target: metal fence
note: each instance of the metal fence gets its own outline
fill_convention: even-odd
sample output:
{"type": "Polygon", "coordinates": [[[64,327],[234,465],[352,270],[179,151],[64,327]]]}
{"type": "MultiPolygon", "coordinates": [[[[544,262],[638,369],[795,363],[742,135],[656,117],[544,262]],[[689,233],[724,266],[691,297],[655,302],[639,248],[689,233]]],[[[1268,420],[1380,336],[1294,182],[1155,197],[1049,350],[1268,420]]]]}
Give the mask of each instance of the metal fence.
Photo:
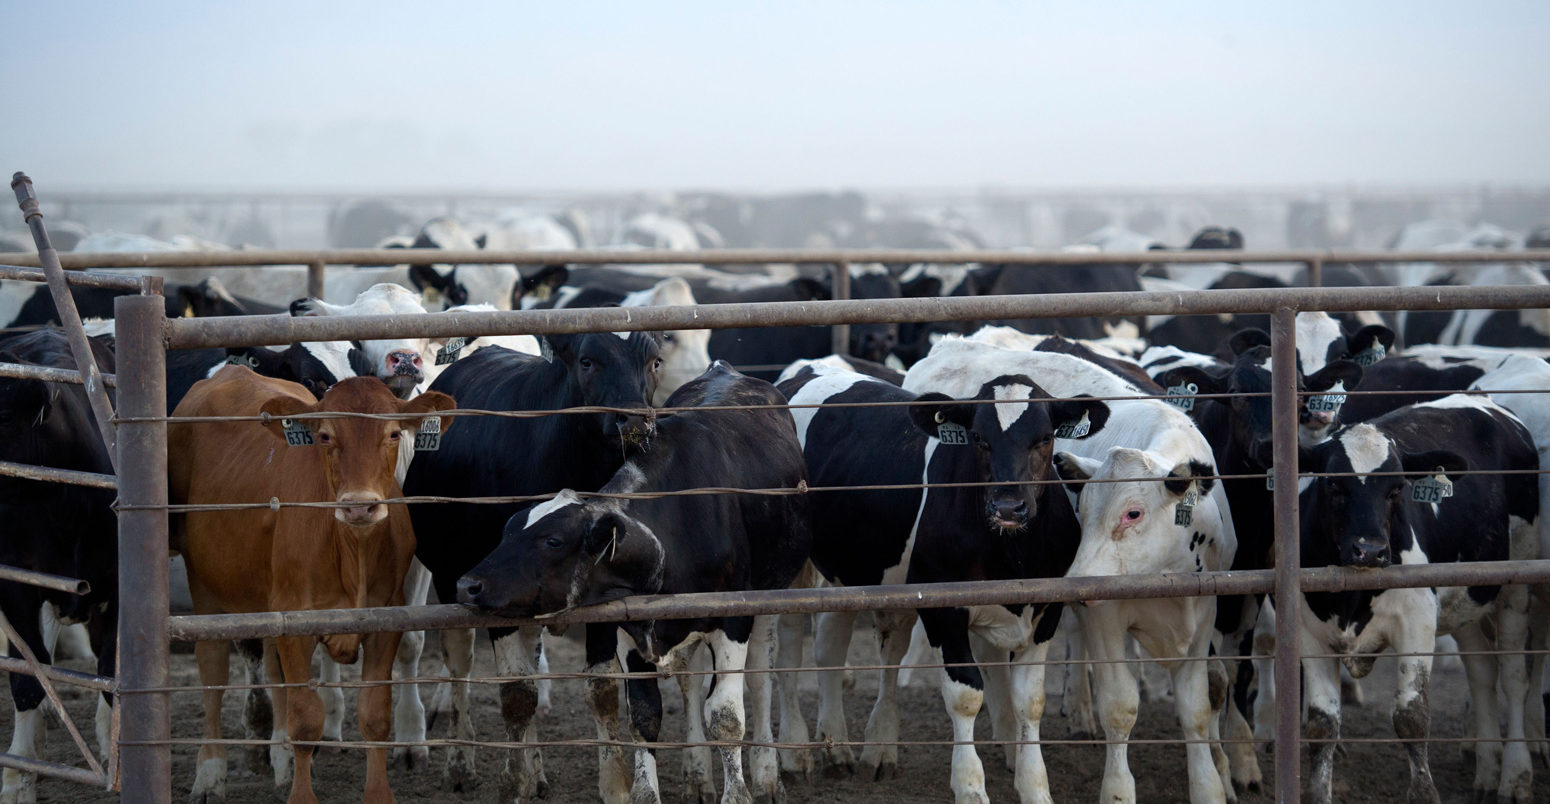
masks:
{"type": "MultiPolygon", "coordinates": [[[[1200,262],[1200,253],[1066,254],[858,251],[472,253],[392,250],[380,251],[109,255],[63,255],[68,268],[308,264],[318,288],[325,266],[338,264],[547,263],[797,263],[835,265],[837,301],[524,311],[346,318],[237,317],[218,319],[168,319],[156,295],[125,296],[117,301],[118,411],[103,432],[117,434],[121,662],[116,682],[42,670],[40,677],[114,685],[120,697],[118,767],[128,800],[167,800],[171,794],[170,640],[184,641],[529,624],[551,625],[664,618],[1263,593],[1294,601],[1302,591],[1550,582],[1550,560],[1395,567],[1380,570],[1300,569],[1296,485],[1297,378],[1294,315],[1299,311],[1514,309],[1550,307],[1550,286],[1223,290],[846,301],[846,265],[864,262],[995,262],[1043,266],[1200,262]],[[630,598],[531,622],[483,615],[455,606],[170,617],[168,601],[168,515],[164,350],[413,336],[437,338],[486,335],[1166,314],[1186,314],[1271,313],[1274,430],[1275,570],[743,592],[630,598]]],[[[1275,750],[1278,799],[1297,800],[1300,721],[1298,617],[1278,619],[1275,670],[1279,691],[1275,750]]],[[[1316,282],[1323,262],[1502,262],[1504,254],[1268,253],[1210,252],[1208,259],[1245,263],[1307,263],[1316,282]]],[[[110,777],[29,763],[27,769],[100,784],[110,777]]],[[[76,379],[100,386],[103,378],[84,364],[76,379]]],[[[63,314],[69,300],[61,278],[55,296],[63,314]]],[[[1550,261],[1550,252],[1526,252],[1509,256],[1550,261]]],[[[54,285],[50,249],[40,259],[54,285]]],[[[0,261],[27,264],[25,256],[0,255],[0,261]]]]}

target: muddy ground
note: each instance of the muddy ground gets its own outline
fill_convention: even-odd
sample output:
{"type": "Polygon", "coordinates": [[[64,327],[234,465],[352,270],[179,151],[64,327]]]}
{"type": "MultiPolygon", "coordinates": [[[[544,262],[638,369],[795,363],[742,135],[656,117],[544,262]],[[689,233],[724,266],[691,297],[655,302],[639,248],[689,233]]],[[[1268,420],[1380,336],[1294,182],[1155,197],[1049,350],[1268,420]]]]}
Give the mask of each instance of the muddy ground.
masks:
{"type": "MultiPolygon", "coordinates": [[[[811,782],[786,780],[787,797],[792,803],[886,799],[901,803],[951,800],[949,746],[902,746],[898,777],[882,782],[821,777],[811,782]]],[[[1342,802],[1390,801],[1404,795],[1409,776],[1404,750],[1396,744],[1351,743],[1336,769],[1335,800],[1342,802]]],[[[470,794],[451,791],[442,785],[440,751],[433,749],[430,769],[392,768],[390,779],[399,802],[455,802],[494,799],[502,756],[497,749],[480,750],[477,761],[481,787],[470,794]]],[[[1056,801],[1089,801],[1097,798],[1104,764],[1103,747],[1092,745],[1049,745],[1043,749],[1056,801]]],[[[1140,802],[1186,801],[1184,750],[1179,745],[1134,745],[1129,752],[1140,802]]],[[[545,756],[550,802],[596,801],[596,753],[592,747],[546,749],[545,756]]],[[[949,740],[950,726],[930,672],[920,672],[914,685],[901,691],[903,740],[949,740]]],[[[1364,682],[1366,705],[1347,708],[1343,732],[1347,737],[1391,738],[1392,660],[1386,660],[1364,682]]],[[[1440,663],[1432,682],[1433,736],[1463,737],[1467,688],[1457,660],[1440,663]]],[[[551,716],[540,725],[542,739],[590,739],[595,735],[578,680],[556,682],[551,716]]],[[[347,751],[319,757],[314,770],[315,787],[325,802],[360,801],[364,769],[363,755],[347,751]]],[[[1459,745],[1433,745],[1431,766],[1443,801],[1463,801],[1469,793],[1474,764],[1465,764],[1459,745]]],[[[232,750],[228,801],[280,801],[270,778],[247,771],[241,747],[232,750]]],[[[1171,702],[1144,701],[1135,739],[1165,739],[1179,736],[1171,702]]],[[[846,702],[852,739],[860,738],[876,687],[875,672],[858,672],[846,702]]],[[[481,739],[503,739],[495,690],[487,685],[474,687],[476,725],[481,739]]],[[[174,737],[198,737],[202,727],[202,700],[196,692],[174,696],[174,737]]],[[[990,796],[997,801],[1015,800],[1011,773],[1004,768],[999,747],[981,748],[990,796]]],[[[113,801],[117,796],[44,779],[39,786],[39,801],[70,802],[113,801]]],[[[195,747],[174,748],[174,800],[184,800],[193,780],[195,747]]],[[[659,758],[664,799],[680,801],[680,752],[664,749],[659,758]]],[[[682,740],[684,726],[675,685],[664,683],[665,740],[682,740]]],[[[47,759],[81,764],[65,731],[54,722],[48,732],[47,759]]],[[[578,668],[581,651],[572,643],[557,640],[550,652],[555,673],[578,668]]],[[[93,697],[71,691],[66,705],[90,740],[93,697]]],[[[1052,692],[1044,722],[1044,736],[1054,740],[1066,735],[1057,689],[1052,692]]],[[[225,737],[240,737],[240,695],[228,693],[224,708],[225,737]]],[[[852,646],[851,663],[876,662],[864,619],[852,646]]],[[[174,683],[197,684],[194,657],[187,653],[174,655],[174,683]]],[[[817,710],[816,681],[809,676],[801,682],[803,703],[810,727],[817,710]]],[[[494,662],[486,641],[480,642],[474,674],[492,675],[494,662]]],[[[1550,801],[1550,772],[1537,769],[1534,800],[1550,801]]],[[[423,668],[430,673],[442,672],[434,636],[423,668]]],[[[0,705],[1,736],[10,733],[11,707],[0,705]]],[[[440,718],[430,737],[449,737],[449,718],[440,718]]],[[[352,708],[345,727],[345,739],[358,739],[352,708]]],[[[1267,782],[1274,777],[1271,756],[1260,754],[1267,782]]],[[[978,738],[989,739],[988,717],[981,713],[978,738]]],[[[1272,800],[1267,792],[1240,798],[1245,804],[1272,800]]],[[[68,666],[90,671],[87,662],[66,662],[68,666]]],[[[431,690],[426,684],[421,695],[430,703],[431,690]]]]}

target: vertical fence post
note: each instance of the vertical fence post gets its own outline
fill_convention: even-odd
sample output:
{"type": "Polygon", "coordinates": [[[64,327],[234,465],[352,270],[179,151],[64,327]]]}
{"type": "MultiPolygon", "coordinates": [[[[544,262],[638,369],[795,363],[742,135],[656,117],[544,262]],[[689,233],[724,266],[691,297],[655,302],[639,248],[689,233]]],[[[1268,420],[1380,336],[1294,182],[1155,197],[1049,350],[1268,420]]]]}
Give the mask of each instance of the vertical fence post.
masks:
{"type": "MultiPolygon", "coordinates": [[[[167,627],[169,612],[168,520],[166,510],[128,510],[118,512],[119,632],[121,664],[117,669],[120,692],[120,739],[125,743],[169,740],[171,728],[169,695],[165,692],[140,693],[136,690],[167,687],[170,661],[167,627]]],[[[126,296],[115,300],[119,413],[123,418],[166,416],[165,351],[165,308],[160,296],[126,296]]],[[[130,421],[119,424],[119,501],[125,505],[163,505],[168,501],[166,423],[130,421]]],[[[119,757],[124,802],[170,801],[171,792],[171,745],[156,745],[123,745],[119,757]]]]}
{"type": "Polygon", "coordinates": [[[324,299],[324,281],[326,266],[322,260],[314,260],[307,265],[307,294],[309,298],[324,299]]]}
{"type": "Polygon", "coordinates": [[[1309,287],[1322,287],[1322,282],[1323,258],[1313,258],[1308,261],[1309,283],[1309,287]]]}
{"type": "MultiPolygon", "coordinates": [[[[842,261],[832,265],[832,298],[836,300],[850,299],[850,286],[849,263],[842,261]]],[[[831,327],[832,339],[832,350],[835,354],[844,355],[849,354],[850,342],[850,324],[836,324],[831,327]]]]}
{"type": "Polygon", "coordinates": [[[1300,750],[1301,714],[1299,616],[1301,602],[1298,495],[1297,478],[1298,379],[1295,334],[1295,311],[1283,306],[1274,312],[1271,324],[1272,376],[1274,512],[1276,640],[1274,667],[1277,724],[1275,748],[1276,800],[1285,804],[1300,802],[1300,750]]]}

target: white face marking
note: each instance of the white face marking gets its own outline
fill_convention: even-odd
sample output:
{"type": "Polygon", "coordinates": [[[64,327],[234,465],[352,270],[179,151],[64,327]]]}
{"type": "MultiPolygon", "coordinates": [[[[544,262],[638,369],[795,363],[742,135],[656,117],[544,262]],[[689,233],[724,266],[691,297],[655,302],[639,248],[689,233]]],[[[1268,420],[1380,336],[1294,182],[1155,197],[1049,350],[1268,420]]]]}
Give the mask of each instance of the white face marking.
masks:
{"type": "Polygon", "coordinates": [[[336,382],[357,375],[351,367],[348,357],[348,353],[352,347],[348,342],[336,341],[334,342],[306,342],[301,345],[324,366],[333,376],[336,382]]]}
{"type": "Polygon", "coordinates": [[[1295,320],[1295,334],[1300,368],[1304,374],[1313,374],[1325,367],[1328,348],[1335,340],[1343,336],[1339,322],[1323,312],[1298,313],[1295,320]]]}
{"type": "Polygon", "coordinates": [[[546,516],[569,505],[578,505],[582,503],[573,490],[564,489],[552,499],[541,503],[530,510],[524,529],[531,527],[537,522],[546,516]]]}
{"type": "MultiPolygon", "coordinates": [[[[1386,460],[1389,454],[1389,441],[1377,428],[1365,423],[1353,426],[1339,438],[1354,472],[1364,474],[1374,471],[1386,460]]],[[[1365,484],[1367,477],[1361,477],[1360,481],[1365,484]]]]}
{"type": "Polygon", "coordinates": [[[632,333],[627,331],[620,331],[611,333],[622,340],[628,341],[632,333]]]}
{"type": "Polygon", "coordinates": [[[1009,430],[1015,423],[1029,408],[1028,398],[1032,391],[1031,387],[1021,384],[1012,384],[994,387],[994,395],[997,400],[1017,400],[1013,402],[998,402],[994,405],[998,421],[1003,431],[1009,430]]]}
{"type": "Polygon", "coordinates": [[[849,273],[851,277],[858,277],[878,275],[886,275],[889,273],[886,267],[880,264],[872,263],[873,264],[851,265],[849,268],[849,273]]]}

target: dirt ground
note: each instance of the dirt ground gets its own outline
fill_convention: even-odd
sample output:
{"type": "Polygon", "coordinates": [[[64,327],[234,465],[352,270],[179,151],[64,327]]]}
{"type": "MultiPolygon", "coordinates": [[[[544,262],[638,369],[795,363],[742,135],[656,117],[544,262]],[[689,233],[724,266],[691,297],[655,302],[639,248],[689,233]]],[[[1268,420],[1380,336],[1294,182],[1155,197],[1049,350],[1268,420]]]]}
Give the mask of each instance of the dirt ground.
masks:
{"type": "MultiPolygon", "coordinates": [[[[785,780],[789,802],[859,801],[885,797],[897,803],[951,800],[949,746],[902,746],[898,777],[881,783],[823,777],[811,782],[785,780]]],[[[1405,753],[1399,745],[1351,744],[1337,764],[1334,797],[1339,802],[1388,801],[1403,795],[1409,777],[1405,753]]],[[[442,752],[433,748],[430,769],[393,768],[390,779],[399,802],[494,801],[501,760],[498,749],[479,750],[477,774],[484,782],[471,794],[453,792],[441,785],[442,752]]],[[[1140,802],[1187,801],[1184,751],[1179,745],[1135,745],[1128,750],[1140,802]]],[[[1087,801],[1098,797],[1105,752],[1096,745],[1048,745],[1044,752],[1056,801],[1087,801]]],[[[552,803],[596,801],[596,752],[590,747],[546,749],[544,758],[552,803]]],[[[904,740],[949,740],[951,729],[931,672],[920,672],[914,685],[900,691],[904,740]]],[[[1390,704],[1393,688],[1393,660],[1384,660],[1364,683],[1366,705],[1347,708],[1342,732],[1349,737],[1391,738],[1390,704]]],[[[1432,727],[1434,737],[1462,737],[1467,689],[1457,660],[1440,663],[1432,679],[1432,727]]],[[[579,680],[555,682],[552,715],[539,726],[542,739],[591,739],[594,735],[579,680]]],[[[364,757],[347,751],[318,758],[314,770],[315,787],[324,802],[359,801],[363,782],[364,757]]],[[[1444,802],[1466,800],[1474,771],[1457,745],[1434,745],[1430,754],[1434,777],[1444,802]]],[[[283,800],[268,777],[248,772],[242,747],[232,749],[228,800],[238,802],[283,800]]],[[[1179,737],[1170,702],[1144,701],[1134,738],[1165,739],[1179,737]]],[[[875,672],[858,672],[846,703],[852,739],[860,739],[876,687],[875,672]]],[[[503,739],[495,688],[474,686],[476,726],[481,739],[503,739]]],[[[1011,778],[996,747],[981,747],[989,795],[996,801],[1016,800],[1011,778]]],[[[196,692],[174,696],[174,737],[197,737],[202,727],[201,698],[196,692]]],[[[116,796],[52,780],[39,780],[39,801],[74,802],[116,801],[116,796]]],[[[193,780],[195,747],[174,748],[174,800],[184,800],[193,780]]],[[[659,753],[661,787],[666,801],[680,801],[680,762],[677,750],[659,753]]],[[[684,727],[675,684],[664,683],[664,740],[682,740],[684,727]]],[[[64,730],[54,720],[48,733],[47,759],[81,764],[64,730]]],[[[574,643],[557,639],[551,644],[552,670],[563,673],[580,667],[580,650],[574,643]]],[[[69,689],[67,707],[90,740],[94,699],[69,689]]],[[[1057,690],[1048,701],[1043,731],[1050,740],[1066,736],[1057,690]]],[[[851,663],[876,662],[865,618],[852,645],[851,663]]],[[[240,737],[240,695],[228,693],[224,708],[225,737],[240,737]]],[[[175,684],[198,683],[192,654],[176,654],[173,663],[175,684]]],[[[817,710],[816,682],[810,675],[801,682],[803,705],[810,727],[817,710]]],[[[480,639],[474,674],[493,674],[493,660],[486,640],[480,639]]],[[[1550,801],[1550,772],[1537,768],[1534,800],[1550,801]]],[[[423,670],[440,674],[439,651],[432,636],[423,670]]],[[[0,708],[1,736],[10,733],[11,709],[7,700],[0,708]]],[[[346,721],[345,739],[356,739],[352,693],[346,691],[353,708],[346,721]]],[[[449,737],[449,718],[440,718],[430,737],[449,737]]],[[[1243,803],[1271,801],[1268,791],[1241,797],[1243,803]]],[[[1273,759],[1260,754],[1267,782],[1273,779],[1273,759]]],[[[988,716],[981,714],[977,737],[989,739],[988,716]]],[[[90,671],[84,661],[65,664],[90,671]]],[[[430,684],[421,691],[429,705],[430,684]]]]}

